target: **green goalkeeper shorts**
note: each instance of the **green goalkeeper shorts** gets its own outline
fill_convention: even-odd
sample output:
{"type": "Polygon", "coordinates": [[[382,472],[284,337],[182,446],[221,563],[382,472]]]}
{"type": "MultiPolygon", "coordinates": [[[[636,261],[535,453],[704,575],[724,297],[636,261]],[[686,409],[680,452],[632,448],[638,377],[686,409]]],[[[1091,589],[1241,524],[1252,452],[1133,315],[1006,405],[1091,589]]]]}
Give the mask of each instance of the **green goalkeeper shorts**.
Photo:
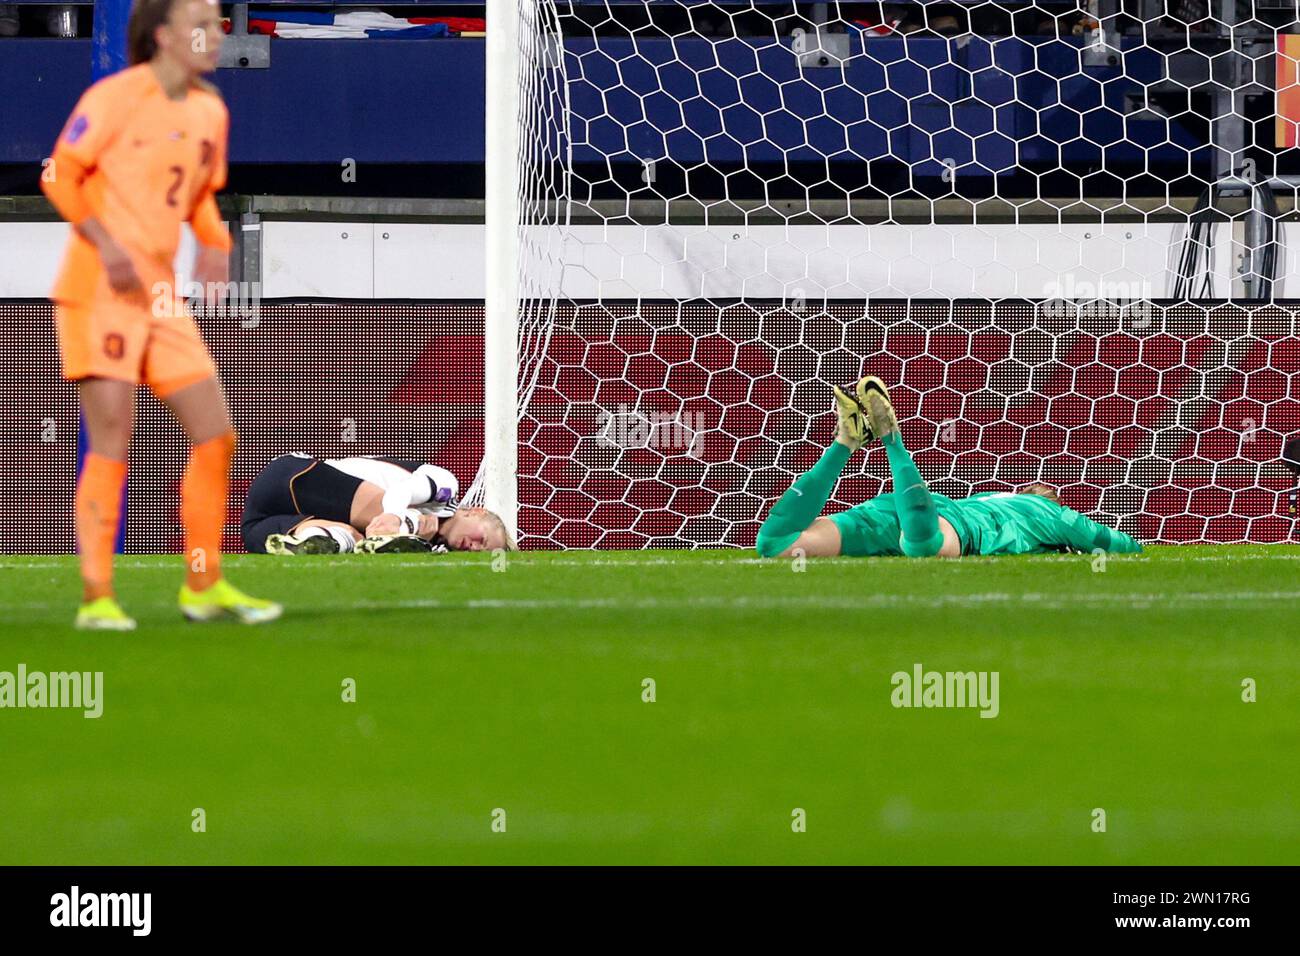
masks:
{"type": "MultiPolygon", "coordinates": [[[[829,516],[836,524],[841,533],[841,554],[845,556],[895,556],[903,554],[900,546],[901,530],[894,493],[881,495],[845,511],[829,516]]],[[[939,516],[952,526],[962,546],[962,554],[973,553],[968,542],[972,541],[971,525],[957,500],[931,492],[939,516]]]]}
{"type": "Polygon", "coordinates": [[[841,537],[841,554],[845,556],[897,556],[903,554],[900,547],[901,529],[893,493],[881,495],[847,510],[829,516],[839,529],[841,537]]]}

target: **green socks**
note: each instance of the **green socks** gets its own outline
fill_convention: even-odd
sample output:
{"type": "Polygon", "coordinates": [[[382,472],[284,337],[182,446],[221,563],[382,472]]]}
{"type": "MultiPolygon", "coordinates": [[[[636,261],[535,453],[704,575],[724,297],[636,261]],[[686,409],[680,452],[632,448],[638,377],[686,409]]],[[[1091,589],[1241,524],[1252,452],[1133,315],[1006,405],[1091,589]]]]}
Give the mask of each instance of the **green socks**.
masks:
{"type": "MultiPolygon", "coordinates": [[[[790,547],[821,513],[852,451],[847,447],[835,441],[808,472],[798,478],[772,508],[757,534],[756,549],[761,557],[774,557],[790,547]]],[[[937,555],[943,545],[943,535],[939,527],[937,510],[929,491],[897,431],[883,437],[893,482],[894,494],[902,533],[900,546],[905,556],[925,557],[937,555]]]]}
{"type": "Polygon", "coordinates": [[[813,467],[797,479],[774,506],[758,532],[756,548],[761,557],[773,557],[790,547],[802,532],[807,529],[821,513],[844,467],[852,453],[848,447],[836,441],[832,443],[813,467]]]}
{"type": "Polygon", "coordinates": [[[943,545],[943,536],[938,523],[938,515],[930,492],[902,441],[900,432],[893,432],[882,439],[888,458],[902,534],[900,544],[902,552],[909,557],[927,557],[937,555],[943,545]]]}

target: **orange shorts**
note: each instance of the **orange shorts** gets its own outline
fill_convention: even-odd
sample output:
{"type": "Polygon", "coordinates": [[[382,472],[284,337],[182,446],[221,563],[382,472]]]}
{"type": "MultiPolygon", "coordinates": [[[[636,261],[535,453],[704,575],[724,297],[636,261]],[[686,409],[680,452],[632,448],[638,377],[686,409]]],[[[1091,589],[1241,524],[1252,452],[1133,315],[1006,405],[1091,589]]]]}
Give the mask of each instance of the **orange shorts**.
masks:
{"type": "Polygon", "coordinates": [[[157,395],[167,395],[196,382],[217,376],[216,367],[188,308],[183,305],[160,317],[143,301],[111,295],[98,298],[89,304],[56,303],[56,324],[64,378],[74,380],[90,377],[101,377],[149,385],[157,395]]]}

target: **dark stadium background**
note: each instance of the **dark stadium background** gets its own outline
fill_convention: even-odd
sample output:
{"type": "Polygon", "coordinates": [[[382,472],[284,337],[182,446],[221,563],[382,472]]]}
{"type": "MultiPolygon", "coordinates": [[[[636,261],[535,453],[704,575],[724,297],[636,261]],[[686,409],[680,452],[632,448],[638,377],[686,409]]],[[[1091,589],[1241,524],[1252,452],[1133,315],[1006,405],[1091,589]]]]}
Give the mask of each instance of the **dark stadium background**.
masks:
{"type": "MultiPolygon", "coordinates": [[[[1038,477],[1061,485],[1066,502],[1150,541],[1273,541],[1293,536],[1281,442],[1300,428],[1300,351],[1292,306],[1179,305],[1139,326],[1121,316],[1044,318],[1032,302],[818,302],[797,313],[778,302],[619,303],[563,309],[520,433],[520,521],[525,545],[621,547],[751,546],[764,507],[815,457],[831,433],[824,386],[870,371],[894,385],[906,437],[927,477],[948,494],[1015,486],[1038,477]],[[593,433],[599,411],[625,403],[662,413],[700,415],[709,427],[700,457],[600,447],[593,433]],[[957,419],[951,444],[935,437],[949,419],[957,419]]],[[[1216,174],[1205,88],[1161,92],[1148,104],[1178,118],[1167,136],[1129,100],[1159,76],[1161,54],[1208,63],[1223,44],[1204,34],[1144,50],[1125,37],[1126,61],[1078,67],[1081,39],[1037,23],[1037,13],[1076,16],[1075,3],[926,5],[932,14],[951,13],[976,34],[955,47],[938,35],[875,39],[850,68],[852,82],[869,95],[872,122],[843,129],[818,117],[820,75],[781,87],[747,73],[754,59],[738,36],[805,23],[805,7],[775,4],[743,13],[718,5],[576,5],[568,49],[583,65],[571,102],[584,134],[574,156],[579,201],[678,195],[788,198],[802,195],[1104,198],[1195,194],[1216,174]],[[674,113],[656,89],[689,90],[692,71],[668,66],[691,64],[714,102],[731,104],[726,137],[711,137],[707,165],[698,136],[664,136],[674,113]],[[631,44],[620,32],[646,26],[642,62],[614,61],[631,44]],[[778,103],[813,122],[757,122],[757,111],[778,103]],[[642,183],[640,156],[666,152],[653,185],[642,183]],[[955,157],[959,186],[944,180],[940,156],[955,157]]],[[[266,301],[257,330],[216,318],[202,322],[230,394],[240,434],[227,543],[237,549],[237,508],[249,480],[269,457],[295,449],[321,455],[394,453],[432,458],[469,483],[481,454],[482,306],[475,302],[266,301]],[[356,441],[344,443],[345,421],[355,421],[356,441]]],[[[217,71],[232,114],[230,196],[327,196],[474,198],[483,194],[482,40],[274,41],[272,69],[217,71]],[[339,161],[357,160],[358,182],[341,182],[339,161]]],[[[4,407],[0,468],[30,479],[5,486],[10,506],[0,509],[0,550],[70,551],[75,415],[72,391],[58,380],[48,303],[0,302],[0,401],[4,407]]],[[[64,117],[90,79],[90,7],[84,7],[79,39],[0,38],[6,86],[0,109],[0,213],[14,214],[4,198],[29,196],[64,117]]],[[[178,548],[175,506],[184,445],[179,430],[144,396],[131,473],[128,551],[178,548]]],[[[1245,97],[1245,153],[1262,175],[1299,169],[1294,152],[1272,149],[1271,96],[1245,97]]],[[[876,451],[839,485],[837,504],[851,504],[880,489],[885,463],[876,451]]],[[[798,75],[789,58],[766,51],[763,70],[784,83],[798,75]]],[[[863,107],[851,98],[827,104],[853,121],[863,107]]],[[[713,132],[711,113],[690,116],[699,135],[713,132]]],[[[1261,24],[1286,23],[1284,12],[1257,10],[1261,24]]],[[[843,17],[871,14],[874,4],[839,7],[843,17]]],[[[1196,3],[1160,15],[1195,20],[1196,3]]],[[[478,16],[480,6],[448,5],[447,9],[478,16]]]]}

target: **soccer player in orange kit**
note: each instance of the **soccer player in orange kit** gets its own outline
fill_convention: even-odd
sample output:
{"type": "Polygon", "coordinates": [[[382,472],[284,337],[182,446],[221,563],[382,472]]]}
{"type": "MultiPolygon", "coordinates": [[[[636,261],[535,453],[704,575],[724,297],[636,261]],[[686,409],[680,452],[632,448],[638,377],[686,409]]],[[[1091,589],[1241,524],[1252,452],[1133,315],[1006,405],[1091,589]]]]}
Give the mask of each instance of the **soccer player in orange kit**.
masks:
{"type": "Polygon", "coordinates": [[[215,366],[179,291],[172,271],[182,221],[190,221],[199,244],[193,279],[203,284],[227,282],[230,241],[214,198],[225,183],[228,113],[218,91],[201,77],[215,68],[223,35],[219,5],[213,0],[135,0],[128,26],[130,67],[96,83],[85,92],[63,130],[42,183],[46,195],[73,229],[51,298],[56,304],[56,322],[64,376],[77,382],[90,444],[76,495],[76,524],[85,594],[75,624],[77,628],[130,631],[136,625],[115,600],[112,582],[112,554],[126,472],[137,385],[145,382],[174,413],[193,444],[181,488],[181,512],[189,570],[180,592],[180,612],[194,622],[231,618],[254,624],[279,617],[281,606],[240,593],[220,575],[220,545],[235,436],[215,366]]]}

